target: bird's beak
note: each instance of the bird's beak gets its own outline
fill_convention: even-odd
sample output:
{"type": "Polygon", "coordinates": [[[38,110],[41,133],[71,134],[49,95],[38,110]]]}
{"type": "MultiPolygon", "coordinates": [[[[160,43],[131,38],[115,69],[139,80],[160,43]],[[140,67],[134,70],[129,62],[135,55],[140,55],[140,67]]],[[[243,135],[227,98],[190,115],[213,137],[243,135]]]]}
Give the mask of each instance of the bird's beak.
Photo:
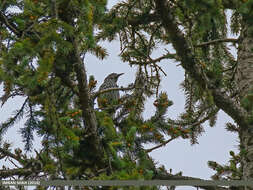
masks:
{"type": "Polygon", "coordinates": [[[119,76],[118,77],[124,74],[125,73],[121,73],[117,75],[119,76]]]}

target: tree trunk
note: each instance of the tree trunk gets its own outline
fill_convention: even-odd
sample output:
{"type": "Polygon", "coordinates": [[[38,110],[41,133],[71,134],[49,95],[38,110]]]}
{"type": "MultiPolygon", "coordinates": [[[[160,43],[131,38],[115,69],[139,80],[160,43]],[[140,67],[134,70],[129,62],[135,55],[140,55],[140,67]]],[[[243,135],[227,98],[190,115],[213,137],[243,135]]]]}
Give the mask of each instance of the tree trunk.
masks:
{"type": "MultiPolygon", "coordinates": [[[[246,23],[242,23],[242,31],[241,33],[238,51],[238,63],[236,75],[236,80],[239,91],[239,95],[241,100],[249,93],[253,90],[253,51],[252,53],[253,47],[253,37],[249,30],[250,25],[246,23]]],[[[253,178],[253,127],[251,124],[252,128],[247,128],[240,126],[239,138],[240,138],[240,146],[241,151],[245,152],[245,155],[243,152],[242,157],[243,179],[246,180],[252,180],[253,178]]],[[[252,111],[253,110],[249,109],[248,114],[250,115],[252,111]]],[[[253,187],[250,188],[253,189],[253,187]]]]}
{"type": "Polygon", "coordinates": [[[253,36],[250,34],[249,29],[250,26],[244,23],[240,38],[241,39],[239,44],[238,53],[238,63],[236,77],[237,82],[239,89],[240,95],[239,93],[241,99],[242,98],[247,94],[248,94],[250,90],[253,90],[253,41],[253,36]]]}

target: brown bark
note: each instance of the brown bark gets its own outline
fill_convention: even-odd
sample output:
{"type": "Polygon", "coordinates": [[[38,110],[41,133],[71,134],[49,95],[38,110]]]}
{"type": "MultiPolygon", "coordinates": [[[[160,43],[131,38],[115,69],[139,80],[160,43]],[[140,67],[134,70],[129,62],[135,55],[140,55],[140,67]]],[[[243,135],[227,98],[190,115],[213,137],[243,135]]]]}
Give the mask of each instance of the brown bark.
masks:
{"type": "MultiPolygon", "coordinates": [[[[249,93],[253,90],[253,36],[250,34],[249,29],[250,25],[246,24],[248,23],[243,23],[242,26],[243,27],[241,32],[240,39],[241,39],[239,44],[238,53],[238,63],[236,76],[236,80],[239,90],[239,95],[241,99],[245,97],[249,93]]],[[[242,157],[243,173],[243,179],[252,180],[253,178],[253,127],[252,125],[248,127],[250,128],[240,128],[240,144],[242,147],[242,149],[246,150],[246,154],[242,157]]],[[[248,115],[252,114],[252,110],[251,109],[248,111],[248,115]]]]}
{"type": "Polygon", "coordinates": [[[79,91],[78,95],[81,109],[82,109],[82,113],[84,124],[86,130],[87,136],[86,141],[90,141],[87,143],[92,147],[93,147],[94,152],[94,156],[98,162],[100,162],[102,158],[103,154],[101,143],[99,137],[97,133],[97,121],[93,106],[91,102],[92,100],[91,94],[89,92],[88,87],[87,76],[86,72],[85,67],[80,57],[80,52],[75,38],[72,42],[74,47],[74,56],[75,58],[74,69],[76,73],[78,84],[78,91],[79,91]]]}
{"type": "Polygon", "coordinates": [[[243,24],[243,28],[241,33],[239,46],[238,51],[238,64],[237,68],[236,79],[239,89],[241,98],[245,96],[249,91],[253,89],[253,51],[252,53],[253,45],[253,39],[252,35],[249,34],[249,27],[247,24],[243,24]]]}

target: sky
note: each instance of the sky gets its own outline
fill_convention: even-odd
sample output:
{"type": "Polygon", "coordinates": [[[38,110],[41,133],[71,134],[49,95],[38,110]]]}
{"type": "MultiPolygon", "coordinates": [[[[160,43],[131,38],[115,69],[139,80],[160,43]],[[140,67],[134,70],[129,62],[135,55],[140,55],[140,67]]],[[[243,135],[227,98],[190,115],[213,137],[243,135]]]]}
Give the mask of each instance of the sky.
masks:
{"type": "MultiPolygon", "coordinates": [[[[189,140],[178,139],[173,141],[165,146],[150,153],[151,157],[160,165],[164,165],[167,169],[171,168],[173,173],[176,173],[180,171],[186,176],[198,177],[204,179],[209,179],[214,173],[207,165],[207,161],[210,160],[223,164],[228,163],[230,150],[237,152],[238,139],[236,135],[225,130],[225,123],[232,121],[225,113],[221,111],[218,116],[217,124],[212,128],[206,125],[204,134],[198,138],[199,144],[191,145],[189,140]]],[[[98,83],[97,88],[101,85],[105,77],[112,72],[121,73],[125,73],[120,78],[118,82],[118,86],[126,86],[134,81],[136,68],[128,66],[128,63],[123,63],[119,56],[120,50],[118,41],[114,41],[110,43],[106,42],[101,43],[108,51],[109,55],[105,60],[101,61],[92,55],[88,54],[85,57],[85,63],[87,67],[87,75],[94,75],[98,83]]],[[[184,109],[184,103],[185,101],[183,91],[179,88],[179,84],[183,81],[184,75],[184,71],[176,62],[170,61],[163,61],[159,64],[167,74],[167,76],[162,76],[161,88],[160,89],[167,92],[169,99],[173,101],[174,105],[169,108],[167,115],[171,118],[176,118],[184,109]]],[[[11,115],[13,111],[21,106],[25,98],[14,98],[7,102],[0,110],[0,122],[4,121],[11,115]]],[[[24,120],[22,120],[6,133],[5,139],[12,143],[14,147],[20,147],[22,140],[18,131],[19,128],[23,127],[24,120]]],[[[145,108],[144,118],[150,117],[155,111],[153,104],[155,97],[153,97],[146,103],[145,108]]],[[[34,145],[34,148],[39,149],[40,145],[40,139],[36,138],[34,145]]],[[[110,7],[118,1],[114,0],[108,0],[108,7],[110,7]]],[[[160,55],[161,49],[157,49],[152,56],[156,57],[160,55]]],[[[148,145],[145,147],[150,148],[155,145],[148,145]]],[[[2,95],[2,85],[0,91],[0,95],[2,95]]],[[[4,161],[0,161],[0,169],[3,162],[4,161]]],[[[233,49],[232,52],[235,56],[236,53],[233,49]]]]}

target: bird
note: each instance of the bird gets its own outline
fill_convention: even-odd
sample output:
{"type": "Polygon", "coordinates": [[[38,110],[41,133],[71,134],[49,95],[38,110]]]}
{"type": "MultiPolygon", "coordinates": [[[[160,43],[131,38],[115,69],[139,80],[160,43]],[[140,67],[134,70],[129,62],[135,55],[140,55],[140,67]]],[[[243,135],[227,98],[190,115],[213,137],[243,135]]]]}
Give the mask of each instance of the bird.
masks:
{"type": "MultiPolygon", "coordinates": [[[[99,95],[97,101],[100,108],[102,107],[106,107],[111,105],[117,101],[120,97],[119,92],[118,90],[113,90],[99,95]]],[[[111,88],[118,88],[117,82],[119,77],[125,73],[118,73],[120,74],[115,73],[111,73],[105,78],[103,84],[99,87],[99,91],[100,91],[111,88]]]]}

